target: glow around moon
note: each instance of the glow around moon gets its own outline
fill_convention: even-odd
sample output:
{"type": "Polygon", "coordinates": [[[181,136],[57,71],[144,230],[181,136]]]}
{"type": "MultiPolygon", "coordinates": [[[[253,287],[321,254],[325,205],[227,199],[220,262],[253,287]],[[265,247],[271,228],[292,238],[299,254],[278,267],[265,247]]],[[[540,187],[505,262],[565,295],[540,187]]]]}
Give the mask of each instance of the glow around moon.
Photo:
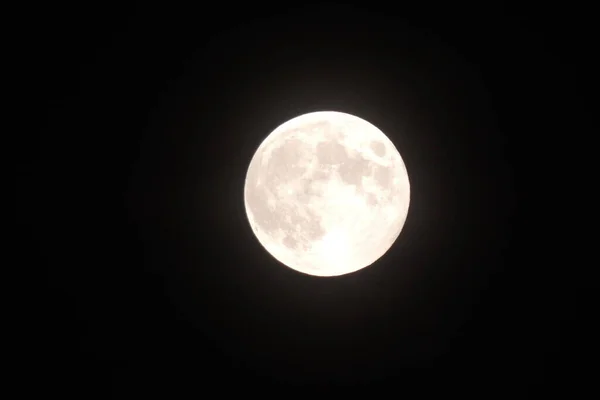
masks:
{"type": "Polygon", "coordinates": [[[406,220],[410,198],[410,184],[404,163],[397,149],[384,133],[370,123],[355,116],[338,112],[324,111],[301,115],[282,124],[264,139],[253,156],[246,175],[244,198],[247,217],[259,242],[278,261],[299,272],[317,276],[337,276],[354,272],[370,265],[383,256],[398,238],[406,220]]]}

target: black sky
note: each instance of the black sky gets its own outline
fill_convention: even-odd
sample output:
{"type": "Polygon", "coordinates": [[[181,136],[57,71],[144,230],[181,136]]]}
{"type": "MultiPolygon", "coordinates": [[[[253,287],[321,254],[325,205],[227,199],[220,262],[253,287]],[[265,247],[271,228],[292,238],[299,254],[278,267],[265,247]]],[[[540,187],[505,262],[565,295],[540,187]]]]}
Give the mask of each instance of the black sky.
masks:
{"type": "Polygon", "coordinates": [[[549,225],[538,223],[550,205],[529,209],[534,197],[551,178],[536,178],[545,142],[570,130],[577,97],[576,51],[555,21],[562,14],[562,26],[577,22],[556,10],[510,7],[499,4],[481,6],[284,6],[278,8],[222,5],[222,10],[149,6],[42,10],[32,21],[42,21],[46,12],[53,22],[31,22],[32,43],[26,70],[39,111],[33,119],[43,124],[29,139],[29,161],[24,164],[19,207],[23,207],[30,246],[26,259],[42,268],[47,295],[38,301],[31,319],[37,324],[32,371],[50,378],[52,388],[87,394],[119,394],[186,393],[197,397],[215,389],[247,393],[280,390],[283,395],[298,386],[360,387],[401,396],[441,394],[482,398],[501,396],[532,398],[573,386],[566,381],[567,370],[586,370],[575,355],[581,350],[568,337],[578,330],[577,297],[559,256],[540,258],[549,225]],[[243,187],[246,168],[260,141],[279,124],[299,114],[320,110],[336,110],[358,115],[388,134],[404,158],[411,182],[411,204],[405,228],[390,252],[372,266],[349,276],[322,279],[301,275],[274,261],[254,238],[243,211],[243,187]]]}

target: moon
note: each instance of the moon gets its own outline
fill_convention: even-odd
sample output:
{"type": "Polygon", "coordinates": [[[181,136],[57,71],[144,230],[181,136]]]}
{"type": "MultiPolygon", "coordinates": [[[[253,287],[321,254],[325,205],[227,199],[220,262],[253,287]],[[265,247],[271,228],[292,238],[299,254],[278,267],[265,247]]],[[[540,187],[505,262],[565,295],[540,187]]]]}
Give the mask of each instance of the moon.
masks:
{"type": "Polygon", "coordinates": [[[259,243],[278,261],[288,267],[301,273],[323,277],[339,276],[357,271],[373,264],[387,252],[398,238],[405,223],[410,201],[410,184],[405,165],[396,147],[384,133],[372,124],[354,115],[332,111],[320,111],[301,115],[281,124],[267,136],[259,146],[250,162],[245,179],[244,200],[248,221],[259,243]]]}

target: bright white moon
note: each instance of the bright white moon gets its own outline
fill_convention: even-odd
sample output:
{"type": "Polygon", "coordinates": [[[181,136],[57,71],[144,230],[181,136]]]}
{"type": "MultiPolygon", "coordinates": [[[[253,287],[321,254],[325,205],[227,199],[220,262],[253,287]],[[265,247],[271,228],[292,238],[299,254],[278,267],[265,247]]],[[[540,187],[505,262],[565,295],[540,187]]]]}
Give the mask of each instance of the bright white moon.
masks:
{"type": "Polygon", "coordinates": [[[372,264],[386,253],[398,237],[406,220],[410,198],[410,184],[404,163],[398,151],[385,134],[369,122],[349,114],[326,111],[301,115],[282,124],[264,139],[251,160],[246,176],[244,198],[247,217],[259,242],[278,261],[299,272],[317,276],[338,276],[354,272],[372,264]]]}

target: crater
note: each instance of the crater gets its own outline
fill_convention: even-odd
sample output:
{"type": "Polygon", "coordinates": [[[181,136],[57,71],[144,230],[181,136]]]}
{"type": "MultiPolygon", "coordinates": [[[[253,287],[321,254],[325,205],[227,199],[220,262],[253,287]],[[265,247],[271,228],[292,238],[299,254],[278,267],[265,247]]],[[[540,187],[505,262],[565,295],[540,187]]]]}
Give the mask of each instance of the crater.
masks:
{"type": "Polygon", "coordinates": [[[376,141],[371,141],[370,146],[371,149],[377,156],[382,157],[386,154],[386,150],[385,146],[382,142],[376,141]]]}

